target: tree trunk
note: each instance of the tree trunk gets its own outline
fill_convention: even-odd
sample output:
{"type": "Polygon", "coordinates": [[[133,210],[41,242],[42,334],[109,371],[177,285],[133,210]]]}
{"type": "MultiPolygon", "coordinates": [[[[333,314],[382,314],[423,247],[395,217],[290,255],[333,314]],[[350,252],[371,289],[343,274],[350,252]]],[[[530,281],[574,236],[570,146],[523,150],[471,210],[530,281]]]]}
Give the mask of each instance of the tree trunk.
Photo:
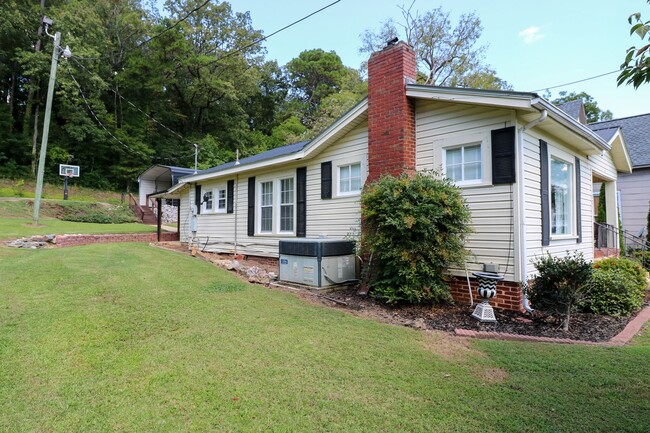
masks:
{"type": "Polygon", "coordinates": [[[563,324],[563,328],[562,328],[565,332],[569,330],[569,324],[571,313],[572,307],[572,303],[567,304],[567,308],[564,321],[563,324]]]}

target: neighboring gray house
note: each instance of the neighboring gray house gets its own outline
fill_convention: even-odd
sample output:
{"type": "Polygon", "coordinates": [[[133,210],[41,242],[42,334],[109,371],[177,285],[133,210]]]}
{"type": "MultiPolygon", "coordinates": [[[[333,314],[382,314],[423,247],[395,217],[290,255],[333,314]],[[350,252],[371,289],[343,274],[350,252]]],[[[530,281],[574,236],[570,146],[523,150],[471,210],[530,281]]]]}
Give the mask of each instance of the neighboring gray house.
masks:
{"type": "Polygon", "coordinates": [[[648,212],[650,208],[650,113],[618,119],[594,123],[589,125],[592,130],[607,142],[611,142],[618,134],[622,135],[624,141],[627,146],[633,169],[632,173],[619,173],[617,185],[620,196],[621,217],[623,229],[636,236],[644,235],[646,229],[648,212]]]}

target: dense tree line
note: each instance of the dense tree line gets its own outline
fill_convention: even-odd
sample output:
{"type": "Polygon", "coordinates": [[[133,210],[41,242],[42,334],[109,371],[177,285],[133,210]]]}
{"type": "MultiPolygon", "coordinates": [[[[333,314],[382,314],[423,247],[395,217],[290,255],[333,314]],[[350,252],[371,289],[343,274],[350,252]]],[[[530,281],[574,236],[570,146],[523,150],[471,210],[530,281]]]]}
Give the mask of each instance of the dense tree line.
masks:
{"type": "MultiPolygon", "coordinates": [[[[164,16],[160,14],[152,0],[1,0],[0,7],[0,176],[24,178],[35,175],[53,45],[52,33],[62,32],[61,50],[69,45],[73,56],[59,59],[46,162],[46,179],[58,179],[58,163],[81,165],[81,184],[108,189],[129,188],[139,172],[153,164],[192,166],[195,142],[199,147],[199,162],[201,169],[234,159],[237,151],[243,156],[312,137],[366,96],[367,85],[360,71],[344,66],[338,54],[317,49],[305,51],[285,65],[266,59],[261,30],[254,28],[249,12],[235,12],[228,2],[197,0],[166,0],[164,16]],[[41,23],[45,15],[54,22],[47,32],[41,23]]],[[[455,65],[444,70],[450,85],[468,85],[478,83],[469,79],[475,71],[487,88],[505,86],[490,69],[477,64],[455,65]]],[[[452,30],[447,19],[439,31],[452,33],[445,43],[453,45],[453,37],[466,38],[462,26],[479,26],[459,57],[476,59],[471,47],[481,33],[478,18],[472,15],[452,30]]],[[[419,42],[423,54],[432,47],[430,41],[419,42]]],[[[422,75],[431,78],[430,70],[422,75]]]]}

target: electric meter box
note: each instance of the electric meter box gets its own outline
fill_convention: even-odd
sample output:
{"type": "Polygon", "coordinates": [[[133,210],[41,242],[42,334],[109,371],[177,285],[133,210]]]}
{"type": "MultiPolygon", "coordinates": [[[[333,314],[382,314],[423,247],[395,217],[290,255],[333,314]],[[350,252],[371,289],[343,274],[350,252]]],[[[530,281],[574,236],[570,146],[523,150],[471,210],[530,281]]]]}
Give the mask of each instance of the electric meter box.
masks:
{"type": "Polygon", "coordinates": [[[322,239],[297,239],[279,242],[279,280],[317,287],[326,287],[350,282],[356,280],[356,265],[355,242],[346,240],[322,239]]]}

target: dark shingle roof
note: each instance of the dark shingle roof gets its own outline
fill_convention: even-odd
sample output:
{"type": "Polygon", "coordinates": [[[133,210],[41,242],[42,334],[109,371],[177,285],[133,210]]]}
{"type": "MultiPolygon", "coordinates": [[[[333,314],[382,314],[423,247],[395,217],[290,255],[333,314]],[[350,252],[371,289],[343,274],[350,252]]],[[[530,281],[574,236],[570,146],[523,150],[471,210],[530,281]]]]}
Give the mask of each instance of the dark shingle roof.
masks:
{"type": "Polygon", "coordinates": [[[556,106],[566,113],[575,119],[579,121],[580,117],[580,110],[583,105],[583,101],[578,99],[561,104],[556,106]]]}
{"type": "MultiPolygon", "coordinates": [[[[270,159],[277,157],[289,155],[301,151],[310,141],[304,141],[279,147],[257,154],[239,160],[239,166],[241,166],[270,159]]],[[[203,174],[214,173],[222,171],[235,166],[236,162],[229,162],[224,164],[204,170],[200,171],[199,174],[203,174]]]]}
{"type": "Polygon", "coordinates": [[[629,153],[633,168],[646,166],[650,166],[650,113],[646,114],[590,124],[589,127],[595,132],[600,135],[602,131],[608,130],[613,128],[620,127],[629,153]]]}

